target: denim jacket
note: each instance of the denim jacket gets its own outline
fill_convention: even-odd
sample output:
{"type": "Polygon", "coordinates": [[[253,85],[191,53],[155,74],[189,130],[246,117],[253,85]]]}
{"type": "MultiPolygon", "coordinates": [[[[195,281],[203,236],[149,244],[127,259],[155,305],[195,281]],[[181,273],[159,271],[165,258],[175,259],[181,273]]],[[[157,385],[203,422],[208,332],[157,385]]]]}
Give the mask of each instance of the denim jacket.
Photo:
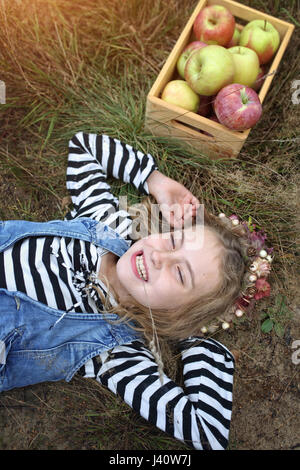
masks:
{"type": "MultiPolygon", "coordinates": [[[[119,319],[116,314],[104,314],[65,312],[51,308],[35,300],[20,292],[10,292],[5,289],[0,289],[0,392],[14,388],[46,381],[71,380],[77,370],[91,358],[118,345],[130,342],[141,337],[126,323],[115,324],[109,320],[119,319]],[[58,320],[63,317],[63,322],[58,320]]],[[[0,251],[4,250],[17,241],[26,237],[47,235],[69,237],[84,240],[106,249],[121,257],[129,247],[128,243],[112,229],[102,223],[89,218],[81,218],[68,221],[35,222],[15,221],[0,222],[0,251]]]]}

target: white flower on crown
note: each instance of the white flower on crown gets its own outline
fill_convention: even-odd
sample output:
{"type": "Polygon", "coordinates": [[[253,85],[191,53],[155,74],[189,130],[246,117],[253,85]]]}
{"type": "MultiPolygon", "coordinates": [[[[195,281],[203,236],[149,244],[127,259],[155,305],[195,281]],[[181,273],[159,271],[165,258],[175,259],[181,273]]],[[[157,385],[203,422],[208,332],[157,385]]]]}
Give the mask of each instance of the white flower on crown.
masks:
{"type": "Polygon", "coordinates": [[[263,258],[262,258],[258,257],[260,258],[256,258],[249,268],[251,272],[257,276],[258,277],[266,277],[270,273],[271,267],[270,262],[263,258]]]}

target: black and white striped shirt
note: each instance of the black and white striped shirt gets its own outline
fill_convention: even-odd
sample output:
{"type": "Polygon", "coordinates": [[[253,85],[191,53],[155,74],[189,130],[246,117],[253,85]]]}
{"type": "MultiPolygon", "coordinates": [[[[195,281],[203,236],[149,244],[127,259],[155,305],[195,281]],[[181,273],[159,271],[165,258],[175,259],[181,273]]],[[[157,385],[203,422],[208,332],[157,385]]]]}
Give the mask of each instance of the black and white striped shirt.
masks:
{"type": "MultiPolygon", "coordinates": [[[[125,402],[150,422],[171,435],[197,449],[223,449],[227,447],[231,415],[234,360],[230,352],[219,343],[211,339],[192,338],[181,344],[183,366],[184,390],[163,374],[162,384],[157,365],[151,353],[142,342],[137,341],[117,347],[108,353],[104,352],[99,359],[90,359],[79,372],[83,376],[93,378],[123,398],[125,402]]],[[[0,286],[10,290],[19,290],[51,307],[66,311],[87,312],[96,312],[101,305],[97,294],[86,289],[87,280],[92,276],[96,277],[101,265],[101,258],[106,251],[87,242],[64,237],[26,237],[0,254],[0,286]]],[[[73,202],[73,209],[65,218],[90,217],[111,226],[130,243],[131,219],[127,211],[119,209],[118,199],[112,194],[106,178],[113,177],[131,183],[142,193],[148,194],[147,178],[157,166],[152,156],[135,150],[130,146],[105,135],[87,134],[79,132],[70,140],[67,173],[67,186],[73,202]]],[[[102,284],[98,281],[103,293],[110,295],[102,284]]]]}

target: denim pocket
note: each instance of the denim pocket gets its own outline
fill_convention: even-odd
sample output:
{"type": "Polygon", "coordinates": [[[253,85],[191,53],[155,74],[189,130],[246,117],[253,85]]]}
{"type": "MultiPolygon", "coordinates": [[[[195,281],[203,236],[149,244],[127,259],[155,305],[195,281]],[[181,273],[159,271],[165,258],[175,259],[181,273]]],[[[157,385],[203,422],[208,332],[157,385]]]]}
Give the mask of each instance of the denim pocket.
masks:
{"type": "Polygon", "coordinates": [[[16,341],[18,339],[22,336],[24,329],[24,327],[18,327],[20,328],[16,328],[7,334],[4,338],[0,339],[0,383],[2,383],[4,379],[6,368],[7,358],[10,351],[13,345],[16,341]]]}

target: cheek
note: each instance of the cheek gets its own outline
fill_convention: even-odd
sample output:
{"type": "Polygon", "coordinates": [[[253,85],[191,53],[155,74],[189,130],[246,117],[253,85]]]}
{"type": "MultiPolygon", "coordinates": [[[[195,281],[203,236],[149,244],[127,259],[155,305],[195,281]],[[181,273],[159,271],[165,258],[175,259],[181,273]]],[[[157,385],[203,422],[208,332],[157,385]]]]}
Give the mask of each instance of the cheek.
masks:
{"type": "Polygon", "coordinates": [[[178,303],[181,299],[181,295],[178,295],[178,290],[172,285],[168,282],[162,281],[160,278],[160,281],[156,283],[149,285],[145,284],[145,292],[146,290],[145,298],[149,300],[153,306],[157,305],[164,308],[173,307],[174,305],[178,305],[178,303]]]}
{"type": "Polygon", "coordinates": [[[219,284],[219,273],[216,271],[211,271],[213,272],[199,273],[197,277],[196,288],[196,290],[195,288],[196,293],[200,293],[204,295],[205,295],[217,289],[217,288],[219,284]]]}
{"type": "Polygon", "coordinates": [[[132,279],[130,267],[130,256],[127,256],[127,252],[117,261],[116,268],[117,281],[118,281],[126,288],[131,279],[132,279]]]}

